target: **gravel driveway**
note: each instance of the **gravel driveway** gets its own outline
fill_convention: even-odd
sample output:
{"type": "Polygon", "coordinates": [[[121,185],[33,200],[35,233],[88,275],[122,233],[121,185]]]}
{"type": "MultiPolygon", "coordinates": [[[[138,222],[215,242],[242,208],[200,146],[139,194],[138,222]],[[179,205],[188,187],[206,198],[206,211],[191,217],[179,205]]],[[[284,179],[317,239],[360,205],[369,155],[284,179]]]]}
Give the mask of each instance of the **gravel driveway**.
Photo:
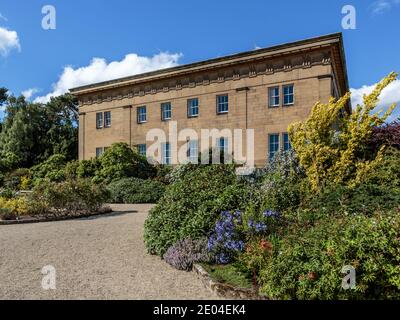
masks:
{"type": "Polygon", "coordinates": [[[0,299],[215,299],[214,295],[204,287],[194,274],[175,270],[157,257],[148,255],[143,244],[143,224],[151,205],[116,205],[112,207],[116,212],[106,216],[56,222],[20,225],[0,226],[0,299]],[[43,290],[41,284],[43,276],[40,270],[47,265],[55,266],[56,273],[56,290],[43,290]]]}

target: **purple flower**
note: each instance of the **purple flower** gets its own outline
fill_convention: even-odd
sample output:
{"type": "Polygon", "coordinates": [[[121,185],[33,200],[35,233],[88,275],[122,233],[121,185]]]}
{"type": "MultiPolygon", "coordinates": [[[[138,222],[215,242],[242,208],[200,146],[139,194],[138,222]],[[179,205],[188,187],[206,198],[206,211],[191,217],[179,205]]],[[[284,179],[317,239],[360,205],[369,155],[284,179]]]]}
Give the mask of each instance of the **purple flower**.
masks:
{"type": "Polygon", "coordinates": [[[276,218],[274,219],[279,218],[280,214],[277,212],[269,210],[267,210],[263,212],[264,217],[268,218],[269,217],[276,218]]]}

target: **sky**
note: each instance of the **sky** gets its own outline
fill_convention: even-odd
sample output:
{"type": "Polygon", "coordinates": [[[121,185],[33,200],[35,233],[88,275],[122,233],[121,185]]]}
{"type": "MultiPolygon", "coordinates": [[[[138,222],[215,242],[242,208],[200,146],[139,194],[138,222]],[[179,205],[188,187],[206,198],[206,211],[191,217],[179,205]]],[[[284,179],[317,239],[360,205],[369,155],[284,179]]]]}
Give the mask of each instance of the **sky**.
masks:
{"type": "MultiPolygon", "coordinates": [[[[31,101],[46,102],[50,97],[65,93],[70,88],[86,84],[231,54],[337,32],[343,32],[350,86],[353,93],[353,104],[359,103],[364,93],[369,93],[377,82],[392,71],[400,72],[400,0],[301,0],[272,1],[268,0],[227,1],[155,0],[150,1],[120,0],[107,1],[83,0],[44,0],[0,0],[0,87],[6,87],[15,95],[23,95],[31,101]],[[355,29],[343,29],[342,20],[345,16],[341,10],[346,4],[355,7],[355,29]],[[55,25],[51,25],[46,8],[50,4],[55,10],[55,25]],[[42,19],[49,25],[56,29],[43,29],[42,19]]],[[[381,106],[386,107],[391,103],[400,101],[400,79],[385,90],[381,98],[381,106]]],[[[394,116],[400,116],[400,104],[394,116]]],[[[0,119],[3,112],[0,108],[0,119]]]]}

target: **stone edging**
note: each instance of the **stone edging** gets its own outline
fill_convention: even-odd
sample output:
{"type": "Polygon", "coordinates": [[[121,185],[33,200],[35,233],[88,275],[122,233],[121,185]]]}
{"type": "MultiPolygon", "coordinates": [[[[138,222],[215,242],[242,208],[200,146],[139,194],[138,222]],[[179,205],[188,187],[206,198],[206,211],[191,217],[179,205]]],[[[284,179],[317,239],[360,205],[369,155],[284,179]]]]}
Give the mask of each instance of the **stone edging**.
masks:
{"type": "Polygon", "coordinates": [[[218,296],[226,299],[237,300],[269,300],[266,298],[261,296],[256,292],[252,289],[238,288],[227,284],[215,282],[201,265],[197,264],[193,264],[193,272],[195,272],[205,286],[213,292],[218,296]]]}
{"type": "Polygon", "coordinates": [[[110,208],[110,211],[105,211],[93,213],[90,213],[77,216],[73,216],[51,217],[45,217],[36,219],[32,218],[31,219],[13,220],[0,220],[0,225],[4,225],[25,224],[36,223],[47,222],[51,222],[69,220],[93,217],[101,215],[105,215],[113,212],[110,208]]]}

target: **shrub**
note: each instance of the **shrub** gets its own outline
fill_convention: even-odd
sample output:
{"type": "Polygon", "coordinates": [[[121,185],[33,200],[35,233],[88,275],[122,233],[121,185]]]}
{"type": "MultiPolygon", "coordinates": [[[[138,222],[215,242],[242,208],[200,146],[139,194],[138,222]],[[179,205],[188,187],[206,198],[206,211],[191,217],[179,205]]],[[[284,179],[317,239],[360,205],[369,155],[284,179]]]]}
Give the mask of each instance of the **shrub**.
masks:
{"type": "Polygon", "coordinates": [[[207,249],[207,239],[205,238],[196,240],[188,239],[181,240],[176,243],[167,250],[163,257],[165,261],[176,269],[181,270],[190,271],[194,263],[201,263],[199,262],[207,263],[212,260],[211,256],[207,249]]]}
{"type": "Polygon", "coordinates": [[[156,203],[162,196],[165,190],[165,185],[161,182],[150,180],[144,180],[137,178],[125,178],[120,180],[117,180],[109,184],[107,188],[110,193],[110,201],[114,203],[156,203]]]}
{"type": "Polygon", "coordinates": [[[11,210],[7,208],[1,208],[0,206],[0,220],[16,220],[17,216],[17,214],[11,210]]]}
{"type": "Polygon", "coordinates": [[[145,224],[145,242],[149,252],[155,254],[162,256],[168,248],[179,240],[187,238],[197,239],[208,235],[219,215],[223,211],[231,209],[241,209],[246,207],[247,202],[251,200],[248,186],[243,182],[238,182],[235,173],[235,167],[232,165],[200,165],[194,167],[191,171],[185,174],[183,178],[167,186],[164,196],[161,198],[156,207],[151,210],[145,224]]]}
{"type": "Polygon", "coordinates": [[[369,147],[373,152],[377,152],[382,146],[387,146],[395,148],[400,150],[400,121],[396,121],[389,124],[384,124],[384,125],[373,128],[372,134],[369,143],[369,147]]]}
{"type": "Polygon", "coordinates": [[[0,209],[4,209],[11,214],[17,216],[21,215],[25,215],[28,213],[28,209],[26,199],[23,197],[11,198],[6,198],[0,197],[0,209]]]}
{"type": "Polygon", "coordinates": [[[37,185],[41,183],[44,178],[51,181],[58,182],[65,180],[64,168],[66,161],[66,157],[61,154],[55,154],[49,158],[45,161],[31,168],[32,176],[34,185],[37,185]]]}
{"type": "Polygon", "coordinates": [[[21,186],[21,182],[22,184],[23,180],[28,179],[30,180],[30,170],[25,168],[21,168],[13,171],[9,173],[5,174],[3,183],[5,188],[8,189],[14,190],[18,190],[22,189],[21,186]]]}
{"type": "Polygon", "coordinates": [[[400,224],[399,210],[393,212],[377,213],[370,217],[363,215],[357,215],[344,218],[323,218],[311,226],[297,225],[273,247],[271,256],[262,267],[260,279],[262,293],[274,299],[400,299],[400,240],[399,236],[400,224]],[[343,277],[342,268],[347,265],[352,266],[356,272],[356,290],[343,290],[342,285],[343,277]]]}
{"type": "MultiPolygon", "coordinates": [[[[79,164],[76,170],[76,176],[79,178],[91,178],[95,177],[98,171],[100,171],[101,167],[101,163],[99,159],[100,158],[91,158],[93,159],[79,161],[79,164]]],[[[72,169],[74,168],[69,168],[72,169]]]]}
{"type": "Polygon", "coordinates": [[[359,105],[350,113],[345,110],[350,98],[350,92],[337,101],[332,98],[328,104],[318,103],[313,107],[310,117],[303,122],[289,125],[290,140],[299,158],[300,163],[305,170],[314,191],[323,188],[327,183],[346,184],[352,185],[357,182],[373,167],[380,164],[382,149],[376,154],[368,154],[368,143],[375,127],[382,125],[394,109],[396,105],[392,105],[384,115],[378,113],[372,114],[378,103],[378,98],[382,91],[386,87],[397,78],[397,74],[391,73],[388,77],[382,80],[376,87],[371,94],[364,96],[364,106],[359,105]]]}
{"type": "Polygon", "coordinates": [[[128,177],[135,177],[145,179],[154,176],[156,172],[153,166],[148,163],[146,158],[139,154],[136,149],[131,148],[127,143],[116,143],[109,147],[100,158],[101,168],[96,173],[95,181],[104,181],[108,182],[128,177]]]}
{"type": "Polygon", "coordinates": [[[268,162],[259,175],[259,179],[261,179],[261,187],[264,197],[263,206],[267,208],[281,212],[295,208],[300,204],[303,190],[305,182],[304,178],[305,176],[303,171],[300,167],[297,157],[293,151],[288,151],[286,152],[278,152],[272,160],[268,162]]]}
{"type": "Polygon", "coordinates": [[[59,183],[45,181],[34,188],[29,200],[30,206],[35,213],[62,215],[75,215],[82,212],[97,212],[103,204],[109,198],[109,194],[103,185],[95,185],[88,180],[80,179],[78,180],[70,180],[59,183]]]}

